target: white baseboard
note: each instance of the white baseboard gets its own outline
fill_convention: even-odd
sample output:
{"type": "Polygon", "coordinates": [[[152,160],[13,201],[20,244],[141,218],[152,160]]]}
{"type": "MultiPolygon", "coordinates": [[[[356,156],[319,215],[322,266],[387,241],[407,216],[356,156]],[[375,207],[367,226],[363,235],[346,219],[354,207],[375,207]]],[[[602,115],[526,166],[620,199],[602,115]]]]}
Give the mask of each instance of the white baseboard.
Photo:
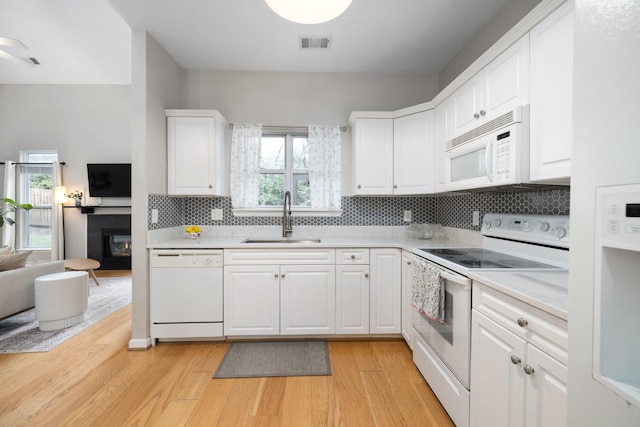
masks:
{"type": "Polygon", "coordinates": [[[129,347],[128,345],[129,350],[146,350],[151,347],[151,338],[149,337],[145,339],[131,339],[129,342],[129,347]]]}

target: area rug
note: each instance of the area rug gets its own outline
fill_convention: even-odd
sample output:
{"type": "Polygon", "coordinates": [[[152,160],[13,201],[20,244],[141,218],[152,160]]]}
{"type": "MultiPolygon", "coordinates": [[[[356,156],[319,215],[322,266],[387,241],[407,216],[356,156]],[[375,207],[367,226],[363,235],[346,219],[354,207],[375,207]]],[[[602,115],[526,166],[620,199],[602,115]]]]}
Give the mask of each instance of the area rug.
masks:
{"type": "Polygon", "coordinates": [[[274,342],[235,342],[230,345],[213,378],[235,378],[258,377],[331,375],[331,366],[326,341],[276,341],[274,342]]]}
{"type": "Polygon", "coordinates": [[[70,338],[131,302],[131,277],[101,277],[99,287],[90,279],[90,292],[88,300],[88,305],[84,321],[71,327],[54,331],[41,331],[38,327],[38,322],[35,318],[35,309],[31,309],[0,321],[0,353],[15,353],[44,352],[49,351],[70,338]]]}

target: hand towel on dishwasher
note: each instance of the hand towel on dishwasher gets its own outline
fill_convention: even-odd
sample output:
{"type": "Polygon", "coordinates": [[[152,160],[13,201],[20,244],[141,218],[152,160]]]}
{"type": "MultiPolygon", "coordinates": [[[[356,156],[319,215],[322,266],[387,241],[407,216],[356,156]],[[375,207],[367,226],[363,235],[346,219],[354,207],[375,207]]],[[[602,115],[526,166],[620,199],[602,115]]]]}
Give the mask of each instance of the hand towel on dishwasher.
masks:
{"type": "Polygon", "coordinates": [[[445,319],[445,288],[444,281],[441,277],[439,268],[417,257],[414,257],[414,265],[412,283],[411,305],[431,319],[444,323],[445,319]]]}

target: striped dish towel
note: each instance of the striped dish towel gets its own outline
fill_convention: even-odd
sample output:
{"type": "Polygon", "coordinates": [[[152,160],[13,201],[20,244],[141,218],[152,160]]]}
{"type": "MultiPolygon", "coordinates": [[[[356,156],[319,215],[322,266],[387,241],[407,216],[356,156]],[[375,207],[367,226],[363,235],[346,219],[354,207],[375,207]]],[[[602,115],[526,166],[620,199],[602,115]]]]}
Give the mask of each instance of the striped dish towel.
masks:
{"type": "Polygon", "coordinates": [[[421,313],[425,314],[429,318],[444,324],[445,318],[445,288],[444,281],[440,275],[440,269],[425,261],[415,256],[412,282],[411,299],[410,304],[421,313]]]}

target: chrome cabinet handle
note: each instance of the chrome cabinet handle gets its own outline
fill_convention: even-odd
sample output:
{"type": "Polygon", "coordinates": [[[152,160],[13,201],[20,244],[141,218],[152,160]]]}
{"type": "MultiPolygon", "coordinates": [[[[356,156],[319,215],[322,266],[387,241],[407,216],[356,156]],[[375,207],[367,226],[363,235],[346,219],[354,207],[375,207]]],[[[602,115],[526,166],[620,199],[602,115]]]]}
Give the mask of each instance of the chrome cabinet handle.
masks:
{"type": "Polygon", "coordinates": [[[357,185],[357,188],[360,189],[363,187],[361,185],[357,185]]]}
{"type": "Polygon", "coordinates": [[[393,188],[396,189],[399,187],[396,185],[394,185],[393,188]]]}
{"type": "Polygon", "coordinates": [[[517,364],[521,363],[521,359],[517,356],[516,355],[512,355],[510,359],[511,359],[511,362],[515,365],[519,365],[517,364]]]}
{"type": "Polygon", "coordinates": [[[365,278],[368,278],[369,276],[368,272],[367,274],[366,272],[364,275],[365,278]]]}
{"type": "Polygon", "coordinates": [[[211,189],[213,188],[213,185],[211,184],[209,184],[208,188],[211,189]]]}
{"type": "Polygon", "coordinates": [[[474,117],[475,119],[479,119],[480,115],[478,113],[474,113],[474,117]]]}
{"type": "Polygon", "coordinates": [[[484,117],[486,115],[486,111],[485,110],[481,110],[480,112],[480,116],[484,117]]]}
{"type": "Polygon", "coordinates": [[[411,265],[412,264],[411,261],[406,261],[407,266],[408,265],[411,265]]]}
{"type": "Polygon", "coordinates": [[[535,371],[535,369],[531,366],[527,364],[525,364],[523,368],[525,373],[528,375],[532,375],[535,371]]]}
{"type": "Polygon", "coordinates": [[[517,320],[517,324],[521,327],[524,327],[528,325],[528,321],[526,319],[522,318],[518,318],[517,320]]]}
{"type": "Polygon", "coordinates": [[[355,255],[352,254],[350,257],[353,261],[355,259],[355,255]]]}
{"type": "Polygon", "coordinates": [[[283,272],[283,275],[282,273],[280,277],[284,279],[285,278],[285,274],[283,272]]]}
{"type": "Polygon", "coordinates": [[[278,278],[279,276],[278,272],[277,274],[276,272],[274,275],[274,278],[278,278]]]}

